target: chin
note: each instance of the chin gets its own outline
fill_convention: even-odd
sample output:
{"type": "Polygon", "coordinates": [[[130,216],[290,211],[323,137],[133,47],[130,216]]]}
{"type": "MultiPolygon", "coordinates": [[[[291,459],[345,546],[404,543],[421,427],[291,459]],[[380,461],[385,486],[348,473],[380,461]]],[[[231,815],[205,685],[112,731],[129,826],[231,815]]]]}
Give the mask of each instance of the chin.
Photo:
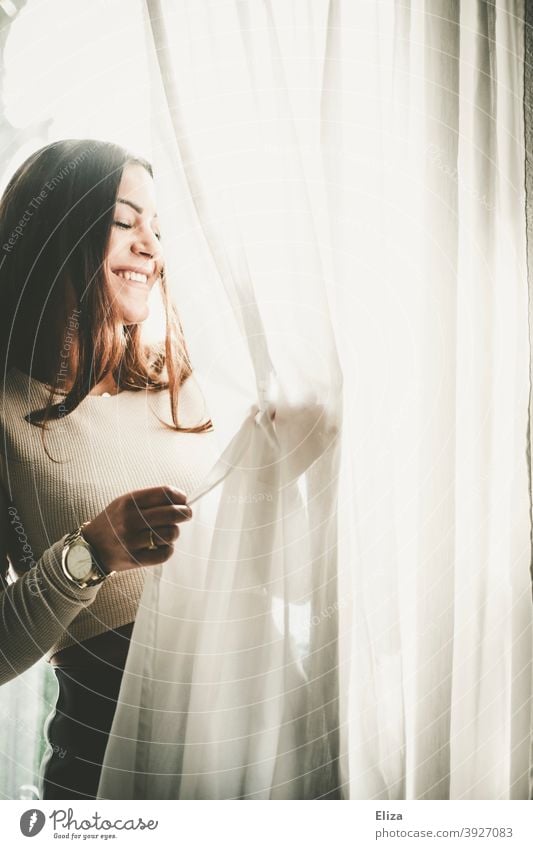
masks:
{"type": "Polygon", "coordinates": [[[148,304],[137,304],[134,306],[130,304],[121,304],[122,321],[124,325],[142,323],[149,317],[149,309],[148,304]]]}

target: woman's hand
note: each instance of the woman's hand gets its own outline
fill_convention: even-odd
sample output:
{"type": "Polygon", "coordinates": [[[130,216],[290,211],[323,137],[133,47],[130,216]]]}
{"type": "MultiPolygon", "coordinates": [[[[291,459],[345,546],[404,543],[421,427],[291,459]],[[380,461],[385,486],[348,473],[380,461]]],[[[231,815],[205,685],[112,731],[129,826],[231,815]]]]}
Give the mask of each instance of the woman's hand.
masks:
{"type": "Polygon", "coordinates": [[[192,518],[192,510],[186,503],[186,494],[171,486],[160,486],[133,491],[115,499],[99,514],[84,526],[82,532],[84,537],[94,550],[98,561],[106,571],[122,571],[143,566],[157,565],[168,560],[174,551],[174,544],[180,533],[179,524],[192,518]],[[157,548],[149,550],[151,530],[157,548]]]}

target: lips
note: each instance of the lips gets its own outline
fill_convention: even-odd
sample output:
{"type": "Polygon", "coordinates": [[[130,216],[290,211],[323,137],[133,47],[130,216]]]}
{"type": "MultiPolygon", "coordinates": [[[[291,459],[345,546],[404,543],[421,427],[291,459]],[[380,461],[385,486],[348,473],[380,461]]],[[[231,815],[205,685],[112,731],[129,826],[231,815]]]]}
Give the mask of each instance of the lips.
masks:
{"type": "Polygon", "coordinates": [[[120,268],[118,269],[113,269],[113,273],[117,276],[128,281],[147,284],[150,275],[147,275],[145,272],[137,270],[120,268]]]}
{"type": "Polygon", "coordinates": [[[120,267],[118,268],[112,269],[112,273],[118,278],[124,282],[130,287],[139,288],[145,291],[149,291],[151,287],[152,279],[154,271],[147,274],[146,271],[130,267],[120,267]]]}

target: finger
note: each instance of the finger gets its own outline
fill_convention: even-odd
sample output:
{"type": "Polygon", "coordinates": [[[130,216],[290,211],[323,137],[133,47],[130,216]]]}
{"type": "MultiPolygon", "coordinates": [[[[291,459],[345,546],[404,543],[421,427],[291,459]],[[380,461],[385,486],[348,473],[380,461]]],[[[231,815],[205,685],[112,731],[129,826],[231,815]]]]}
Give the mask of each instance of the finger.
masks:
{"type": "Polygon", "coordinates": [[[174,543],[178,538],[180,534],[180,529],[178,525],[169,525],[171,526],[157,527],[150,529],[145,529],[135,536],[135,548],[149,548],[153,543],[160,547],[174,543]]]}
{"type": "Polygon", "coordinates": [[[149,549],[144,546],[133,552],[133,559],[137,566],[142,566],[157,565],[165,562],[170,558],[174,551],[174,545],[164,545],[153,549],[149,549]]]}
{"type": "Polygon", "coordinates": [[[168,526],[187,521],[192,518],[192,509],[187,505],[177,505],[173,504],[160,507],[153,507],[136,513],[129,518],[128,525],[132,532],[136,532],[146,530],[146,528],[154,528],[168,525],[168,526]]]}
{"type": "Polygon", "coordinates": [[[164,485],[136,490],[127,494],[137,508],[143,510],[147,508],[175,504],[185,505],[187,501],[187,495],[183,491],[171,486],[164,485]]]}

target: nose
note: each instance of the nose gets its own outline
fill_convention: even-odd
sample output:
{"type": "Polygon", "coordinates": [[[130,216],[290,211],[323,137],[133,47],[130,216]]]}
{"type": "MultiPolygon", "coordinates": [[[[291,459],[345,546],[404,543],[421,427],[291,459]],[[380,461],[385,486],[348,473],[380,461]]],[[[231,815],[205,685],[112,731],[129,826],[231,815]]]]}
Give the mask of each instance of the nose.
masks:
{"type": "Polygon", "coordinates": [[[138,234],[131,247],[132,251],[137,255],[141,257],[158,260],[161,254],[160,243],[153,231],[146,230],[142,235],[138,234]]]}

